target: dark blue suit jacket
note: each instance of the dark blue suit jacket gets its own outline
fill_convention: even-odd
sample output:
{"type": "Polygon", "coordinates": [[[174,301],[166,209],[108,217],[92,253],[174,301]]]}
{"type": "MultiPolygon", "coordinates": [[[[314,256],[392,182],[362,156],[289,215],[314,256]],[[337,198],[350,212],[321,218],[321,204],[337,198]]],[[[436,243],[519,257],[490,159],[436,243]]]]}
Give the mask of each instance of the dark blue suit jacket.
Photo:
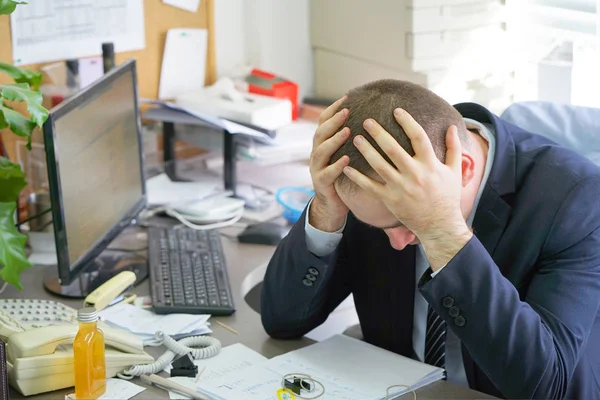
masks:
{"type": "Polygon", "coordinates": [[[350,215],[340,244],[333,255],[320,259],[311,254],[305,245],[304,215],[279,246],[267,269],[262,296],[262,320],[267,333],[276,338],[297,338],[321,324],[340,302],[352,292],[365,341],[400,354],[413,357],[412,334],[414,290],[419,290],[428,302],[443,317],[462,343],[465,368],[471,388],[501,397],[555,399],[561,398],[600,399],[600,169],[582,157],[542,137],[525,131],[500,119],[481,106],[467,103],[455,106],[463,116],[493,125],[496,133],[496,152],[493,166],[477,210],[473,225],[475,236],[433,280],[426,272],[415,289],[415,245],[398,252],[392,249],[384,232],[361,223],[350,215]],[[453,318],[443,303],[444,298],[450,298],[461,314],[453,318]],[[319,272],[311,287],[303,283],[310,267],[319,272]]]}

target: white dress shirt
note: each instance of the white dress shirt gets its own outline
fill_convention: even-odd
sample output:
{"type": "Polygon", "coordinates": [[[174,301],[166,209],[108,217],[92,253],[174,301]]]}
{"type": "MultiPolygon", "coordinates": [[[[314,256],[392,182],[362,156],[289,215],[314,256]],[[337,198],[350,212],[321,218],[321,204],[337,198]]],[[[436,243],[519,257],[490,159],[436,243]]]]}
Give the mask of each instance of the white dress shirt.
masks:
{"type": "MultiPolygon", "coordinates": [[[[423,362],[426,334],[426,324],[428,305],[425,299],[416,288],[418,282],[429,266],[428,262],[421,245],[418,245],[415,263],[415,292],[413,320],[413,348],[418,358],[423,362]]],[[[309,224],[308,217],[305,221],[306,242],[309,251],[319,258],[332,253],[341,241],[345,225],[337,231],[332,233],[318,230],[309,224]]],[[[446,373],[448,381],[468,387],[468,384],[464,368],[460,341],[448,328],[446,339],[446,373]]],[[[466,220],[467,224],[471,227],[477,207],[492,167],[495,153],[495,135],[491,125],[482,124],[477,121],[465,118],[464,120],[469,129],[478,131],[482,137],[488,141],[488,154],[484,173],[480,187],[474,202],[473,210],[466,220]]],[[[445,266],[430,275],[434,278],[445,266]]],[[[307,216],[310,209],[310,203],[307,212],[307,216]]]]}

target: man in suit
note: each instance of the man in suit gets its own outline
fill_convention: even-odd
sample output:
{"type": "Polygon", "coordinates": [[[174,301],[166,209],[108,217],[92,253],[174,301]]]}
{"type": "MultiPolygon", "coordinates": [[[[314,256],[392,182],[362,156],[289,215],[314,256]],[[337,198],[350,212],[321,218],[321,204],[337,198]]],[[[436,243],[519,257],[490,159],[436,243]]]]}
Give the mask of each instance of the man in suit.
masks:
{"type": "Polygon", "coordinates": [[[304,213],[278,247],[268,267],[262,292],[262,321],[267,333],[276,338],[298,338],[324,322],[332,311],[352,292],[366,342],[446,369],[448,380],[503,398],[600,398],[600,169],[582,157],[546,139],[505,122],[477,104],[468,103],[451,106],[430,91],[408,82],[385,80],[359,86],[324,112],[316,132],[310,168],[316,193],[304,213]]]}

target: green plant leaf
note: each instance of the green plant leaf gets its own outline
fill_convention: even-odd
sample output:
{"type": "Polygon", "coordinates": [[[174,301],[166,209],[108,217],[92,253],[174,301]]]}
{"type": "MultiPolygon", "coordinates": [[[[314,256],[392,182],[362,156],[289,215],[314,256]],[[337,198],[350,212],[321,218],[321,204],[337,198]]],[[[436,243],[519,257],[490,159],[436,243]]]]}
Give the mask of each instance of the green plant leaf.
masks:
{"type": "Polygon", "coordinates": [[[25,69],[21,69],[12,65],[0,62],[0,71],[6,74],[12,78],[16,83],[26,83],[30,85],[33,89],[37,90],[42,80],[42,73],[25,69]]]}
{"type": "Polygon", "coordinates": [[[41,127],[48,117],[48,111],[42,105],[43,97],[41,93],[36,91],[30,91],[28,83],[16,83],[18,84],[6,85],[0,85],[1,93],[2,97],[9,101],[26,102],[28,111],[30,114],[30,120],[34,122],[37,126],[41,127]]]}
{"type": "Polygon", "coordinates": [[[8,159],[4,157],[0,157],[0,203],[7,202],[11,202],[16,200],[23,189],[27,184],[24,173],[21,169],[19,165],[12,162],[8,159]]]}
{"type": "Polygon", "coordinates": [[[16,0],[0,0],[0,15],[3,15],[10,14],[15,10],[17,5],[22,4],[26,4],[28,3],[22,1],[16,0]]]}
{"type": "Polygon", "coordinates": [[[0,202],[0,264],[2,268],[0,271],[0,276],[4,281],[21,289],[20,275],[23,271],[32,265],[28,260],[25,251],[25,245],[27,237],[19,232],[15,226],[14,221],[14,213],[17,206],[16,201],[11,202],[0,202]]]}
{"type": "Polygon", "coordinates": [[[36,124],[25,117],[19,113],[0,104],[0,114],[3,114],[3,117],[0,117],[0,120],[4,119],[10,130],[15,134],[19,136],[26,137],[30,140],[32,131],[36,128],[36,124]]]}
{"type": "Polygon", "coordinates": [[[8,126],[8,123],[4,115],[3,109],[8,107],[6,107],[1,104],[0,105],[0,133],[1,135],[1,131],[8,126]]]}

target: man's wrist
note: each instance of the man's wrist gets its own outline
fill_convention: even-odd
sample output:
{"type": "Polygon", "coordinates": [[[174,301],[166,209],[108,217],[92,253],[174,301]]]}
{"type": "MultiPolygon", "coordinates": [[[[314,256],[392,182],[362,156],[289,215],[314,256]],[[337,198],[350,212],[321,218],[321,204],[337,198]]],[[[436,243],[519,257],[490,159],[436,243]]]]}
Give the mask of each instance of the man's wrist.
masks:
{"type": "Polygon", "coordinates": [[[438,270],[449,263],[471,239],[474,236],[472,231],[465,223],[438,230],[419,238],[426,256],[433,272],[438,270]]]}
{"type": "Polygon", "coordinates": [[[321,231],[331,233],[339,231],[346,223],[346,217],[345,215],[337,217],[331,215],[326,206],[322,204],[318,197],[314,197],[310,205],[308,216],[308,221],[311,226],[321,231]]]}

